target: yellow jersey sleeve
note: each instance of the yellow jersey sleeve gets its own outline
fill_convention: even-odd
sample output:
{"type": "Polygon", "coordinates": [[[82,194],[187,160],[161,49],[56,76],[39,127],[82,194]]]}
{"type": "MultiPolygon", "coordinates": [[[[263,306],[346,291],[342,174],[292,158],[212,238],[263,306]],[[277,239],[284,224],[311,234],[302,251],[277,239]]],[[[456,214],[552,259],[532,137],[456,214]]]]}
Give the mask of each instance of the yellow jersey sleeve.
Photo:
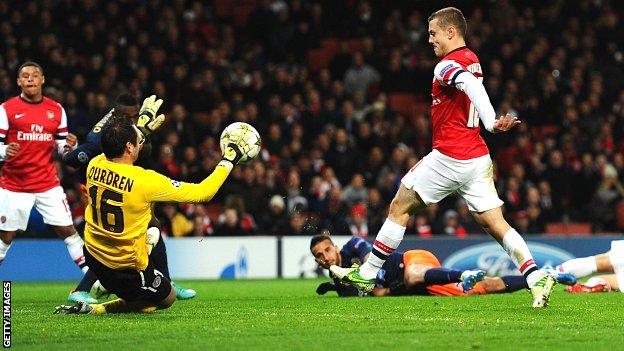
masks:
{"type": "Polygon", "coordinates": [[[210,175],[199,184],[182,182],[176,181],[154,171],[149,170],[145,170],[141,177],[144,188],[145,200],[149,202],[206,202],[212,199],[229,175],[233,167],[231,163],[227,161],[221,161],[210,175]]]}

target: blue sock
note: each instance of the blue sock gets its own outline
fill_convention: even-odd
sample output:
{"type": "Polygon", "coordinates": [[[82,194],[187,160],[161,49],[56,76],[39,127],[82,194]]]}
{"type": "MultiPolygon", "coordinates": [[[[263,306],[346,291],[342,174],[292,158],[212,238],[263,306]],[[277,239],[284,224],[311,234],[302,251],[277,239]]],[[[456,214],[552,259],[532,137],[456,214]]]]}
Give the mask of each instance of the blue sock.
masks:
{"type": "Polygon", "coordinates": [[[424,279],[426,285],[443,284],[447,284],[457,282],[459,282],[461,275],[463,271],[453,269],[443,268],[429,268],[425,273],[424,279]]]}
{"type": "Polygon", "coordinates": [[[529,289],[528,285],[524,276],[504,276],[501,278],[505,284],[506,289],[505,291],[509,292],[513,292],[524,289],[529,289]]]}

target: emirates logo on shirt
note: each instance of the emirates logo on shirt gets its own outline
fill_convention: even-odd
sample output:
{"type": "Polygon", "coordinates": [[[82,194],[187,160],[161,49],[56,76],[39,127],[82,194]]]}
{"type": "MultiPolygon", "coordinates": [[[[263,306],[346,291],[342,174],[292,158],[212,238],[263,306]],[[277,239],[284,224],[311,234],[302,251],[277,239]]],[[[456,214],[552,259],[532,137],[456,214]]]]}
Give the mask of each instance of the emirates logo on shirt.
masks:
{"type": "Polygon", "coordinates": [[[50,133],[45,133],[44,130],[45,130],[43,126],[35,124],[31,124],[31,132],[17,131],[17,141],[52,141],[54,136],[50,133]]]}

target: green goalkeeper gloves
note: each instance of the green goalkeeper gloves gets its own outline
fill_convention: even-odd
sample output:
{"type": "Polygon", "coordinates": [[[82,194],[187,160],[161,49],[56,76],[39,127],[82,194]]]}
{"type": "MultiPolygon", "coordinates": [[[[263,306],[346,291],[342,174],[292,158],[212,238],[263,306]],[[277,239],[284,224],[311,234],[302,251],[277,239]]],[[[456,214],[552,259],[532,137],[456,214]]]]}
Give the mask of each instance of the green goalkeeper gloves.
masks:
{"type": "Polygon", "coordinates": [[[137,124],[137,128],[142,132],[144,136],[147,136],[156,130],[164,123],[165,119],[164,114],[157,115],[157,112],[164,100],[160,99],[157,99],[155,95],[152,95],[144,100],[139,112],[139,116],[137,124]]]}

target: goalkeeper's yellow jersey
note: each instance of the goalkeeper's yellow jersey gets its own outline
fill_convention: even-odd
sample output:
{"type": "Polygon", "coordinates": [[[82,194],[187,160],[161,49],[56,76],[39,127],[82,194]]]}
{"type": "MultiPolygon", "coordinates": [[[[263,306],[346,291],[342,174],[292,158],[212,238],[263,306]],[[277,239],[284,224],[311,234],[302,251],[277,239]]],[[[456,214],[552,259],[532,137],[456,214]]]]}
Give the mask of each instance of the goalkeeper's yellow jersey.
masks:
{"type": "Polygon", "coordinates": [[[109,161],[102,153],[90,161],[87,170],[87,183],[88,203],[85,213],[85,245],[89,253],[99,261],[112,269],[129,269],[144,270],[148,264],[147,240],[146,230],[151,217],[151,202],[208,202],[216,193],[232,170],[232,164],[222,160],[210,176],[198,184],[179,182],[151,170],[147,170],[137,166],[109,161]]]}

